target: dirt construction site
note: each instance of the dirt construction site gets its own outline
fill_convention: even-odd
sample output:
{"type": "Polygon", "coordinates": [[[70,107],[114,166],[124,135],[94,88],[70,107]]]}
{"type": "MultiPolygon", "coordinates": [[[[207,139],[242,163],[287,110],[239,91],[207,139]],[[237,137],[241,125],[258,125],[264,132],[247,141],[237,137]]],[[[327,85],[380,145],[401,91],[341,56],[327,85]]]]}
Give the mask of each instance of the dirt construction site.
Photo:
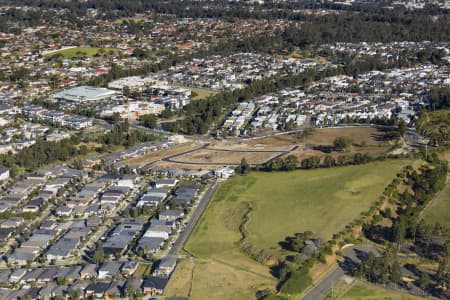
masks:
{"type": "Polygon", "coordinates": [[[326,155],[337,156],[342,154],[337,152],[323,150],[331,148],[334,139],[339,136],[351,136],[354,147],[347,154],[357,151],[376,156],[387,152],[392,145],[392,141],[388,142],[382,139],[383,133],[375,128],[357,127],[359,128],[340,128],[318,129],[311,135],[307,137],[301,137],[296,134],[284,134],[260,138],[248,139],[233,139],[217,141],[209,141],[187,140],[178,145],[166,150],[152,153],[127,160],[126,163],[131,166],[176,167],[187,169],[213,169],[223,166],[237,166],[244,157],[250,165],[260,165],[288,155],[294,155],[300,160],[314,155],[322,157],[326,155]]]}

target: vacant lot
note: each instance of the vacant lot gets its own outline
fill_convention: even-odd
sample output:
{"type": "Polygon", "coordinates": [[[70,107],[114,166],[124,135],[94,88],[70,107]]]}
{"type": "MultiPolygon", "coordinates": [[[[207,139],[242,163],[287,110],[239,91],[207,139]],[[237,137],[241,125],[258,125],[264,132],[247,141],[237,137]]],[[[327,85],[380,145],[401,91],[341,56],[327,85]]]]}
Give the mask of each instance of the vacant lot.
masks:
{"type": "Polygon", "coordinates": [[[299,143],[290,135],[286,134],[287,135],[281,135],[268,138],[251,140],[240,140],[236,141],[232,140],[228,140],[216,142],[210,144],[209,149],[218,149],[241,150],[263,150],[280,151],[284,151],[288,150],[294,146],[299,143]]]}
{"type": "Polygon", "coordinates": [[[253,147],[258,146],[270,149],[278,147],[288,147],[294,145],[301,145],[298,149],[291,153],[301,160],[313,156],[318,156],[322,157],[328,155],[335,157],[342,155],[352,155],[358,152],[368,154],[374,157],[386,154],[397,141],[396,139],[391,140],[387,139],[384,132],[376,128],[370,127],[353,127],[349,128],[334,128],[314,129],[311,135],[304,137],[299,133],[279,135],[270,137],[244,141],[247,146],[253,147]],[[335,139],[340,136],[346,136],[351,137],[353,145],[345,152],[335,152],[332,146],[335,139]]]}
{"type": "Polygon", "coordinates": [[[170,149],[166,151],[160,151],[126,161],[128,165],[145,165],[151,163],[156,166],[161,167],[176,167],[192,169],[213,169],[220,165],[238,165],[243,157],[251,164],[260,164],[265,162],[271,158],[298,145],[297,149],[288,153],[298,157],[299,160],[313,156],[318,156],[322,157],[329,155],[336,157],[342,155],[352,155],[358,152],[368,154],[374,157],[386,154],[394,142],[384,141],[382,137],[384,133],[374,128],[360,127],[356,128],[318,129],[310,136],[303,139],[297,134],[288,134],[250,140],[240,140],[232,139],[212,142],[206,149],[201,149],[183,155],[182,153],[186,151],[198,148],[205,144],[198,142],[191,142],[170,149]],[[339,152],[333,151],[332,146],[334,139],[339,136],[349,136],[353,139],[354,146],[346,152],[339,152]],[[161,159],[178,154],[169,161],[161,161],[161,159]],[[257,152],[259,151],[273,151],[271,152],[257,152]],[[222,150],[235,150],[233,151],[220,151],[222,150]]]}
{"type": "MultiPolygon", "coordinates": [[[[287,236],[301,231],[310,230],[327,240],[333,233],[341,229],[363,211],[368,209],[399,170],[410,161],[396,160],[373,163],[368,165],[281,173],[252,173],[247,176],[237,176],[224,183],[219,187],[205,213],[194,230],[185,247],[187,251],[196,257],[191,294],[192,299],[200,299],[208,294],[215,299],[247,299],[263,287],[275,288],[275,279],[271,277],[268,266],[257,263],[244,253],[238,243],[242,236],[239,230],[245,215],[251,209],[246,227],[249,234],[249,241],[259,248],[270,249],[277,252],[283,251],[278,244],[287,236]],[[243,295],[238,298],[232,296],[243,295]]],[[[174,278],[185,278],[189,272],[184,275],[174,278]]]]}
{"type": "Polygon", "coordinates": [[[255,294],[258,290],[268,288],[274,289],[276,283],[276,279],[272,277],[267,267],[255,262],[233,245],[226,245],[226,250],[216,253],[212,253],[211,257],[207,258],[200,258],[196,257],[195,260],[181,260],[171,278],[164,294],[166,296],[183,296],[193,300],[212,299],[222,299],[226,300],[243,299],[255,299],[255,294]]]}
{"type": "MultiPolygon", "coordinates": [[[[331,170],[323,169],[308,171],[298,171],[291,173],[260,173],[251,175],[256,181],[238,197],[251,204],[253,209],[247,227],[250,234],[250,240],[259,248],[277,247],[279,242],[287,236],[300,231],[310,230],[325,239],[331,238],[332,234],[342,229],[352,220],[359,216],[361,212],[369,208],[400,169],[407,164],[404,160],[372,163],[368,165],[336,168],[331,170]]],[[[236,177],[232,180],[240,181],[240,177],[236,177]]]]}
{"type": "Polygon", "coordinates": [[[383,139],[384,133],[376,128],[370,127],[353,127],[351,128],[329,128],[319,129],[315,130],[311,136],[305,138],[304,141],[305,144],[318,145],[332,145],[335,138],[341,136],[348,136],[352,139],[353,143],[358,145],[362,144],[366,144],[368,146],[378,146],[385,143],[383,139]]]}
{"type": "Polygon", "coordinates": [[[108,53],[111,51],[116,52],[119,50],[112,48],[106,48],[86,47],[73,47],[75,48],[64,49],[57,51],[52,52],[47,54],[47,56],[52,56],[56,54],[62,54],[65,58],[88,57],[92,57],[98,54],[100,55],[104,53],[108,53]]]}
{"type": "Polygon", "coordinates": [[[301,133],[286,134],[257,139],[246,141],[249,144],[263,144],[269,146],[290,145],[300,143],[313,146],[326,145],[332,145],[335,138],[341,136],[349,136],[355,145],[378,146],[384,145],[387,143],[384,139],[384,132],[374,127],[350,127],[346,128],[330,128],[314,129],[311,135],[304,137],[302,137],[301,133]]]}
{"type": "Polygon", "coordinates": [[[188,297],[191,289],[192,275],[194,270],[195,264],[194,260],[185,259],[187,260],[182,260],[177,263],[176,272],[174,272],[165,290],[165,295],[169,297],[174,296],[180,295],[188,297]]]}
{"type": "Polygon", "coordinates": [[[253,152],[225,151],[221,151],[210,149],[203,149],[191,153],[173,158],[174,161],[179,161],[189,163],[201,163],[206,164],[210,163],[230,165],[233,164],[239,164],[242,158],[246,159],[248,163],[253,164],[259,164],[264,162],[276,155],[282,152],[253,152]]]}
{"type": "Polygon", "coordinates": [[[414,296],[409,294],[391,290],[381,288],[377,286],[362,282],[357,282],[344,296],[339,299],[346,300],[384,300],[389,300],[393,299],[402,300],[415,300],[422,299],[424,298],[414,296]]]}
{"type": "MultiPolygon", "coordinates": [[[[165,291],[165,296],[185,296],[192,300],[215,299],[227,300],[242,299],[255,299],[255,294],[257,290],[270,287],[275,284],[275,280],[263,268],[260,270],[256,269],[257,273],[252,270],[247,270],[245,266],[240,266],[239,263],[245,262],[248,258],[234,257],[237,261],[232,264],[225,263],[219,260],[207,259],[197,259],[194,261],[181,261],[170,281],[165,291]]],[[[255,263],[250,261],[247,266],[255,263]]]]}
{"type": "Polygon", "coordinates": [[[194,142],[190,142],[188,143],[182,144],[166,150],[158,151],[145,155],[130,159],[125,161],[126,164],[131,165],[144,165],[155,162],[163,158],[170,156],[187,151],[200,147],[203,144],[194,142]]]}

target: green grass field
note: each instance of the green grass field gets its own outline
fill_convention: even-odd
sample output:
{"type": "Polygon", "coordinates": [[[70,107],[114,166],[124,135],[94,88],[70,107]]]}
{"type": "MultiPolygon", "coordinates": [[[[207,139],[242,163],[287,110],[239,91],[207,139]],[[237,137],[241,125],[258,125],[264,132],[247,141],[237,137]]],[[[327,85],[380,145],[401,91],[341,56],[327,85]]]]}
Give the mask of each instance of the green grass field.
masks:
{"type": "Polygon", "coordinates": [[[187,249],[200,256],[208,256],[209,253],[219,251],[224,248],[224,241],[229,239],[234,241],[241,237],[238,230],[247,205],[252,207],[247,226],[250,241],[259,248],[271,248],[275,247],[288,236],[300,231],[311,230],[317,235],[325,239],[330,239],[332,234],[344,228],[349,222],[358,217],[360,213],[368,209],[394,177],[397,172],[408,163],[403,160],[392,160],[383,162],[377,162],[366,165],[304,171],[273,173],[253,173],[247,176],[236,176],[224,184],[218,191],[210,207],[192,237],[187,244],[187,249]],[[218,241],[217,236],[223,237],[218,241]]]}
{"type": "Polygon", "coordinates": [[[219,92],[211,89],[201,88],[200,88],[179,85],[173,85],[176,87],[185,88],[190,90],[196,94],[198,94],[192,99],[197,100],[203,100],[207,98],[209,96],[214,95],[218,93],[219,92]]]}
{"type": "Polygon", "coordinates": [[[438,195],[436,199],[434,199],[431,205],[424,214],[424,218],[427,223],[434,224],[439,223],[444,226],[450,226],[450,185],[448,181],[446,186],[438,195]]]}
{"type": "Polygon", "coordinates": [[[86,47],[77,47],[73,48],[65,49],[49,53],[45,56],[52,56],[56,54],[61,54],[66,58],[87,57],[92,57],[96,55],[97,53],[102,54],[102,52],[104,53],[108,53],[111,51],[117,52],[119,50],[112,48],[106,48],[86,47]]]}
{"type": "Polygon", "coordinates": [[[339,298],[343,300],[395,300],[393,299],[400,300],[412,300],[425,299],[420,297],[414,296],[409,294],[396,291],[390,290],[363,282],[357,282],[345,295],[339,298]]]}
{"type": "MultiPolygon", "coordinates": [[[[221,185],[216,192],[208,207],[185,246],[187,251],[196,257],[194,270],[185,271],[181,268],[175,272],[174,278],[193,277],[189,299],[201,299],[207,295],[211,298],[224,299],[239,299],[234,296],[238,294],[244,299],[252,299],[257,290],[266,287],[274,289],[276,281],[269,272],[269,268],[255,261],[242,251],[238,242],[242,238],[239,228],[247,211],[252,207],[246,228],[249,234],[249,241],[259,248],[268,249],[278,252],[283,251],[279,245],[286,237],[300,231],[311,230],[319,236],[328,239],[368,208],[379,196],[398,171],[412,161],[400,160],[390,160],[366,165],[304,171],[265,173],[254,172],[246,176],[236,176],[221,185]]],[[[170,295],[176,294],[169,286],[168,291],[170,295]]],[[[174,286],[186,286],[186,282],[179,285],[175,281],[174,286]]]]}

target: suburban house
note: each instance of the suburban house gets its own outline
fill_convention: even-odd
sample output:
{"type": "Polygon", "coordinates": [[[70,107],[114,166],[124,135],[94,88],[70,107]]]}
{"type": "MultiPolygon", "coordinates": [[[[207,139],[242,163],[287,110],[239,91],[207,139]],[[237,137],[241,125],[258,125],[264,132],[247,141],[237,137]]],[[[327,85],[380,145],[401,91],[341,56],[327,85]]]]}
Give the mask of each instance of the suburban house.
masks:
{"type": "Polygon", "coordinates": [[[176,266],[176,257],[174,256],[169,255],[162,258],[161,259],[157,268],[154,272],[153,275],[158,276],[166,276],[168,277],[174,270],[176,266]]]}
{"type": "Polygon", "coordinates": [[[87,264],[87,265],[83,267],[83,268],[80,272],[80,277],[83,279],[93,279],[97,277],[97,273],[96,268],[97,270],[97,265],[95,264],[87,264]]]}
{"type": "Polygon", "coordinates": [[[20,268],[13,271],[9,278],[9,282],[14,283],[19,283],[22,278],[24,277],[27,272],[27,270],[23,268],[20,268]]]}
{"type": "Polygon", "coordinates": [[[159,213],[158,218],[159,220],[172,221],[177,221],[182,219],[184,215],[184,212],[180,210],[167,210],[159,213]]]}
{"type": "Polygon", "coordinates": [[[106,292],[110,285],[110,282],[97,282],[89,284],[87,287],[86,287],[84,296],[87,298],[93,297],[96,298],[103,298],[106,292]]]}
{"type": "Polygon", "coordinates": [[[21,217],[12,217],[6,220],[1,223],[0,228],[16,228],[20,226],[20,225],[24,223],[25,219],[21,217]]]}
{"type": "Polygon", "coordinates": [[[0,170],[0,181],[4,181],[9,179],[10,175],[10,173],[9,169],[1,167],[0,170]]]}
{"type": "Polygon", "coordinates": [[[45,257],[47,261],[58,260],[62,260],[74,257],[78,246],[80,242],[80,238],[63,237],[50,247],[45,254],[45,257]]]}
{"type": "Polygon", "coordinates": [[[224,167],[222,168],[221,168],[214,170],[214,176],[220,178],[224,178],[226,179],[234,175],[235,171],[233,168],[228,167],[224,167]]]}
{"type": "Polygon", "coordinates": [[[124,263],[122,267],[121,272],[124,276],[130,276],[134,274],[139,266],[139,262],[135,261],[128,261],[124,263]]]}
{"type": "Polygon", "coordinates": [[[142,237],[139,241],[137,248],[138,250],[141,249],[146,253],[149,253],[154,254],[160,250],[164,244],[165,240],[164,238],[156,237],[142,237]]]}
{"type": "Polygon", "coordinates": [[[160,204],[166,199],[168,195],[168,191],[162,188],[156,188],[158,189],[153,189],[149,190],[141,197],[136,205],[138,207],[147,206],[152,207],[156,207],[160,204]]]}
{"type": "Polygon", "coordinates": [[[110,234],[107,239],[103,244],[104,252],[106,256],[111,255],[123,254],[126,250],[133,239],[140,231],[144,225],[143,221],[132,219],[125,219],[122,224],[118,225],[110,234]]]}
{"type": "Polygon", "coordinates": [[[150,184],[152,187],[153,188],[157,188],[155,189],[166,187],[172,188],[176,186],[178,184],[179,180],[177,179],[159,179],[161,180],[156,180],[151,182],[150,184]]]}
{"type": "Polygon", "coordinates": [[[167,240],[172,231],[172,228],[168,226],[164,225],[153,225],[155,226],[150,226],[150,227],[145,233],[143,237],[145,237],[152,238],[150,237],[162,238],[165,240],[167,240]]]}
{"type": "Polygon", "coordinates": [[[172,202],[177,206],[185,206],[193,204],[194,201],[198,194],[199,189],[195,186],[185,186],[178,188],[175,192],[175,196],[172,202]]]}
{"type": "Polygon", "coordinates": [[[155,295],[162,294],[168,282],[167,278],[152,276],[144,280],[142,286],[144,294],[152,296],[155,295]]]}
{"type": "Polygon", "coordinates": [[[98,279],[105,279],[112,278],[118,274],[120,269],[122,265],[123,264],[119,262],[110,261],[106,262],[99,268],[98,273],[98,279]]]}
{"type": "Polygon", "coordinates": [[[61,206],[56,209],[56,215],[60,217],[67,217],[71,216],[73,209],[74,208],[65,205],[63,206],[61,206]]]}

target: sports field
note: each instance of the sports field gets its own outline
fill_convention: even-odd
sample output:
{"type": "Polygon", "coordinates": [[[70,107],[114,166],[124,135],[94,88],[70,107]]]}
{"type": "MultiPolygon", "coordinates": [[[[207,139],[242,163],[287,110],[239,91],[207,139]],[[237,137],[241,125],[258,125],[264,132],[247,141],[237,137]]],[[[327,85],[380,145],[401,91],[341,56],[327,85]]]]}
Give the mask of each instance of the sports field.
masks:
{"type": "Polygon", "coordinates": [[[61,54],[66,58],[87,57],[92,57],[96,55],[97,53],[101,54],[104,53],[108,53],[111,51],[116,52],[119,50],[112,48],[108,48],[86,47],[74,47],[48,53],[46,56],[52,56],[56,54],[61,54]]]}
{"type": "MultiPolygon", "coordinates": [[[[248,240],[259,249],[267,249],[279,253],[283,251],[279,244],[285,237],[301,231],[310,230],[319,236],[327,239],[371,206],[398,171],[410,162],[406,160],[390,160],[366,165],[304,171],[265,173],[252,173],[246,176],[236,176],[221,185],[216,192],[211,202],[185,246],[186,251],[195,257],[193,271],[180,268],[174,275],[175,281],[169,285],[167,292],[171,295],[176,294],[170,286],[177,286],[176,278],[191,277],[190,299],[200,299],[208,293],[211,298],[230,299],[237,293],[250,296],[263,286],[275,289],[275,278],[271,277],[268,267],[255,261],[242,251],[239,241],[242,237],[239,229],[247,212],[249,220],[246,225],[248,240]]],[[[186,287],[186,282],[180,285],[186,287]]]]}

